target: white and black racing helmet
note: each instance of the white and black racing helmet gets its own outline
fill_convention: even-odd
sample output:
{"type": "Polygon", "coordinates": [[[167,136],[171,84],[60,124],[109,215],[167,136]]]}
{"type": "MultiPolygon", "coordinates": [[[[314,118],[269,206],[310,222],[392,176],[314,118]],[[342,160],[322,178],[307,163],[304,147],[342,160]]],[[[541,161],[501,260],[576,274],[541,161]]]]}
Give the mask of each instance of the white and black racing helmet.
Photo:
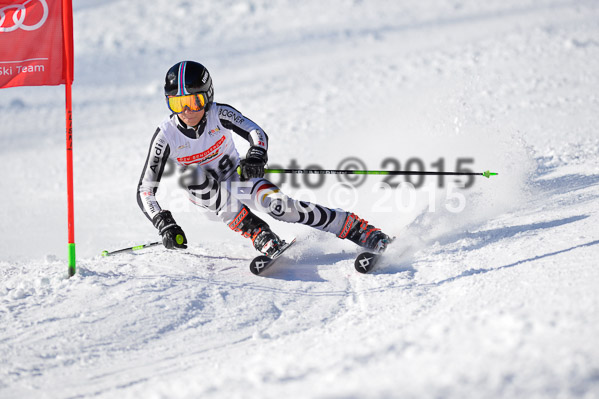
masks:
{"type": "Polygon", "coordinates": [[[192,61],[182,61],[172,66],[168,71],[165,78],[165,96],[182,96],[192,94],[202,94],[206,100],[206,109],[207,111],[213,101],[214,91],[211,77],[208,71],[202,64],[192,61]]]}

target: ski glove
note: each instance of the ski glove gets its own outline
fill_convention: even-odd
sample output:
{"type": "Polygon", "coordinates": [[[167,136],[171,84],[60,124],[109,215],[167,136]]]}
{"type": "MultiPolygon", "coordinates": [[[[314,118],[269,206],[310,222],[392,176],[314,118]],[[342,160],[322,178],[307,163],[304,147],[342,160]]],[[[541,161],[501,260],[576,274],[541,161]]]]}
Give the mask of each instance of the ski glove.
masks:
{"type": "Polygon", "coordinates": [[[163,244],[167,249],[182,248],[187,248],[187,241],[184,233],[180,226],[177,225],[170,211],[166,210],[163,210],[156,215],[155,215],[152,221],[154,225],[159,231],[159,232],[162,237],[163,244]]]}
{"type": "Polygon", "coordinates": [[[240,162],[241,174],[242,180],[247,180],[253,178],[260,178],[264,177],[265,171],[265,166],[267,162],[267,152],[263,147],[251,146],[246,154],[246,158],[240,162]]]}

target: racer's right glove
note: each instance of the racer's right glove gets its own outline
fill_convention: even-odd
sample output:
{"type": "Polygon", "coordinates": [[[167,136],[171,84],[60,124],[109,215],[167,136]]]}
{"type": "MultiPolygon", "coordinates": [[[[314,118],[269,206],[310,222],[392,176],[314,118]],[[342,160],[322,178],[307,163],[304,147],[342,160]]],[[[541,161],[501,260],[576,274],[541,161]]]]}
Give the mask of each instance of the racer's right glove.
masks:
{"type": "Polygon", "coordinates": [[[170,211],[166,210],[163,210],[156,215],[155,215],[152,221],[155,227],[158,229],[159,233],[162,237],[163,245],[168,249],[180,248],[184,249],[187,248],[187,241],[184,233],[180,226],[177,225],[170,211]]]}

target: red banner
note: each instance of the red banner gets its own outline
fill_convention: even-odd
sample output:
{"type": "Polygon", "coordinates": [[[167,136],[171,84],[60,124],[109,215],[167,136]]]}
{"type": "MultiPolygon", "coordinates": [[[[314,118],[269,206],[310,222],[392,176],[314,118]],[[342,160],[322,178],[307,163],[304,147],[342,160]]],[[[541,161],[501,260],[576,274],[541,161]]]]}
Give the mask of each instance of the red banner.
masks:
{"type": "Polygon", "coordinates": [[[71,64],[69,81],[73,80],[72,2],[60,0],[0,0],[0,88],[23,86],[57,85],[66,83],[67,67],[66,62],[68,58],[71,64]],[[67,59],[67,50],[70,55],[67,59]]]}

